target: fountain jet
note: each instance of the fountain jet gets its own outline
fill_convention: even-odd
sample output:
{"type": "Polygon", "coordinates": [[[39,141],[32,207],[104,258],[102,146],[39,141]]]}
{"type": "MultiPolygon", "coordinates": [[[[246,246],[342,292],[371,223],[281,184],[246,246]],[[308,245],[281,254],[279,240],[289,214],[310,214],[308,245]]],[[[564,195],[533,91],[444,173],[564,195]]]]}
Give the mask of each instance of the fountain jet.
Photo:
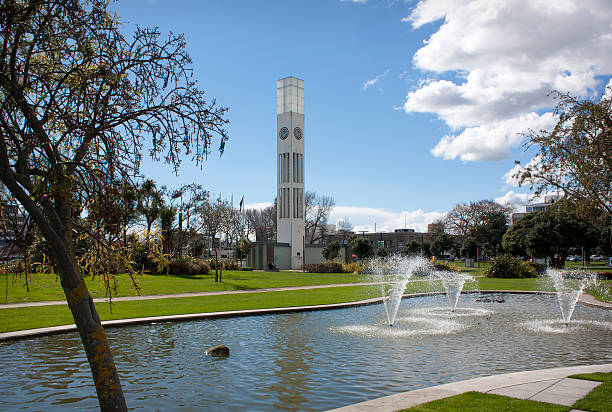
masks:
{"type": "Polygon", "coordinates": [[[372,274],[376,276],[381,283],[381,292],[386,315],[390,328],[394,325],[397,314],[407,283],[413,275],[427,275],[433,268],[429,262],[424,257],[411,257],[393,256],[386,258],[379,258],[371,261],[368,267],[368,271],[372,274]]]}
{"type": "Polygon", "coordinates": [[[472,277],[468,275],[456,272],[444,271],[435,271],[431,276],[440,280],[445,290],[451,312],[455,312],[459,297],[466,281],[473,281],[472,277]]]}
{"type": "Polygon", "coordinates": [[[589,272],[565,271],[549,268],[548,267],[544,275],[552,279],[556,291],[561,313],[565,326],[569,325],[572,316],[577,302],[580,296],[586,288],[593,286],[597,283],[597,277],[595,273],[589,272]]]}

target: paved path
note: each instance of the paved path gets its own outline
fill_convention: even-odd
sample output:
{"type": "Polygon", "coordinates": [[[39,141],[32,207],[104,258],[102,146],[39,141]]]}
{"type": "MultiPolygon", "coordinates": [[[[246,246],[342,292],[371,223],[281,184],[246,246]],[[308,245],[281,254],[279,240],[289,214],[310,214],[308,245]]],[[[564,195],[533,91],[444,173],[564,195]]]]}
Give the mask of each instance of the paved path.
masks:
{"type": "MultiPolygon", "coordinates": [[[[368,282],[364,283],[353,283],[337,284],[315,285],[288,287],[269,288],[255,289],[201,292],[197,292],[170,294],[112,297],[112,302],[148,300],[195,297],[236,294],[286,291],[315,289],[337,287],[364,286],[375,285],[383,283],[381,282],[368,282]]],[[[0,304],[0,309],[61,305],[65,305],[68,303],[64,300],[56,301],[43,301],[5,304],[0,304]]],[[[108,302],[109,298],[93,298],[94,303],[108,302]]]]}
{"type": "MultiPolygon", "coordinates": [[[[238,290],[200,292],[132,296],[113,297],[112,302],[150,300],[176,298],[183,298],[209,296],[234,294],[287,291],[296,290],[303,290],[338,287],[363,286],[379,285],[385,282],[367,282],[363,283],[353,283],[335,284],[313,285],[302,286],[238,290]]],[[[0,309],[64,305],[67,304],[65,300],[59,300],[55,301],[43,301],[5,304],[0,304],[0,309]]],[[[586,294],[580,294],[579,302],[584,304],[612,310],[612,304],[596,300],[593,296],[586,294]]],[[[465,292],[463,293],[541,293],[552,294],[556,292],[519,291],[521,290],[481,290],[483,291],[465,292]]],[[[94,303],[104,303],[110,300],[107,298],[93,298],[94,303]]],[[[426,280],[411,280],[413,282],[428,281],[426,280]]],[[[437,294],[441,292],[432,292],[432,294],[437,294]]]]}
{"type": "Polygon", "coordinates": [[[568,376],[580,373],[612,372],[612,363],[599,365],[577,366],[530,371],[490,376],[446,384],[384,397],[332,410],[336,412],[363,412],[367,411],[390,412],[412,407],[423,403],[441,399],[471,391],[504,395],[516,398],[532,400],[570,406],[580,399],[584,398],[589,392],[601,383],[568,378],[568,376]]]}

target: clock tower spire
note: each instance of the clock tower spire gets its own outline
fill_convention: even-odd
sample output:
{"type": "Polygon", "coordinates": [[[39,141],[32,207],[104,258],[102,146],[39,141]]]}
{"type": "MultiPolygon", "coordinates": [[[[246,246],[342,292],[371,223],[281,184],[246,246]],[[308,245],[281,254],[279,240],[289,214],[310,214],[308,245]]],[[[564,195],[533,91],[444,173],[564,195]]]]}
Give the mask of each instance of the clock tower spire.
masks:
{"type": "Polygon", "coordinates": [[[289,243],[291,252],[291,269],[301,269],[304,262],[304,244],[305,228],[304,205],[304,81],[295,77],[287,77],[277,81],[277,243],[289,243]]]}

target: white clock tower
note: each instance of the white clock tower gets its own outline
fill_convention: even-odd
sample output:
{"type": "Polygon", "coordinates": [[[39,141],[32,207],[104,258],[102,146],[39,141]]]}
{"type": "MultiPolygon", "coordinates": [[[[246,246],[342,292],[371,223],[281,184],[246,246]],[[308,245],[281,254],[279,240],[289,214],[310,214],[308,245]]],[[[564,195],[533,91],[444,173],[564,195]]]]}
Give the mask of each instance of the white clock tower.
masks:
{"type": "Polygon", "coordinates": [[[301,269],[304,261],[304,243],[305,229],[304,206],[304,81],[295,77],[287,77],[277,81],[277,224],[277,243],[289,243],[291,251],[291,269],[301,269]]]}

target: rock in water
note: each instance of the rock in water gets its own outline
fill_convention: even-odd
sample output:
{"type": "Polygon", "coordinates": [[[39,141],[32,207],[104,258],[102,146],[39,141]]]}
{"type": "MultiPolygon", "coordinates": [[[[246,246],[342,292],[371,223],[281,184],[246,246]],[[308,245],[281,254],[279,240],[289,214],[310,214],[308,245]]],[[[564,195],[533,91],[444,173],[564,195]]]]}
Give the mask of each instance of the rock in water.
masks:
{"type": "Polygon", "coordinates": [[[224,345],[217,345],[206,350],[205,354],[208,356],[223,357],[228,357],[230,353],[229,348],[224,345]]]}

